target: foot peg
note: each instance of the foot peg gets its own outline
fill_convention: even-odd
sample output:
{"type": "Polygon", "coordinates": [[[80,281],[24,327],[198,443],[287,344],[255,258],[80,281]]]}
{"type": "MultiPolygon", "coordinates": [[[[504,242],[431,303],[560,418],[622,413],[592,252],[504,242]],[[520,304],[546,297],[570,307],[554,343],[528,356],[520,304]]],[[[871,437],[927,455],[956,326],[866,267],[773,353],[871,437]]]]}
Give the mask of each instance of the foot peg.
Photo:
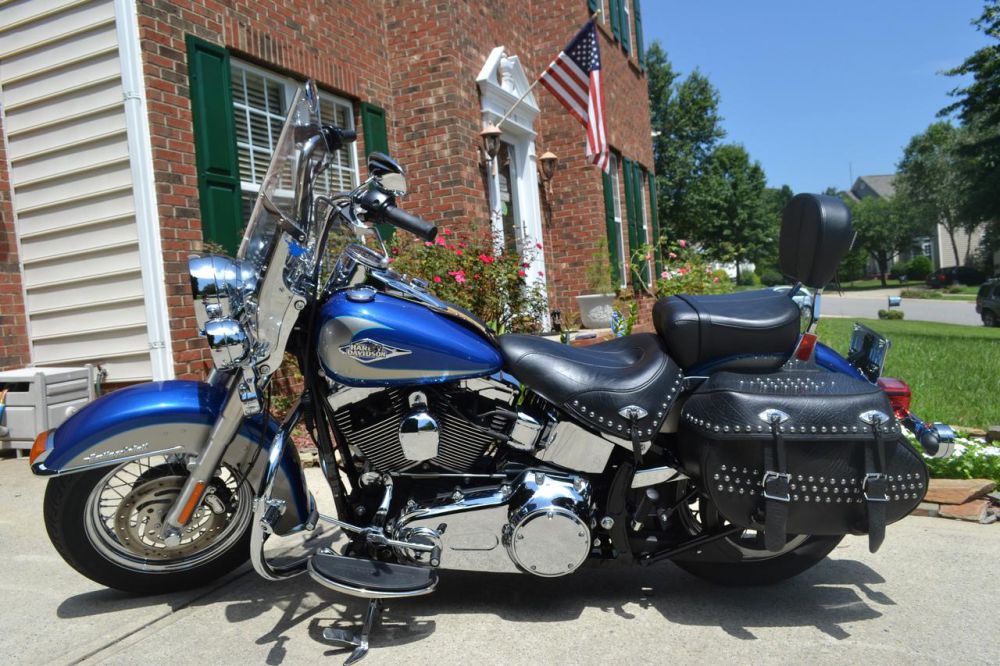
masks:
{"type": "Polygon", "coordinates": [[[357,633],[333,627],[324,628],[322,635],[324,639],[345,647],[355,648],[345,662],[345,666],[358,662],[367,655],[369,648],[369,638],[371,633],[378,621],[382,610],[382,602],[378,599],[370,599],[361,632],[357,633]]]}
{"type": "Polygon", "coordinates": [[[338,555],[327,549],[323,549],[310,559],[308,566],[309,573],[315,580],[326,587],[348,595],[372,599],[413,597],[428,594],[434,591],[438,581],[437,573],[429,568],[338,555]]]}

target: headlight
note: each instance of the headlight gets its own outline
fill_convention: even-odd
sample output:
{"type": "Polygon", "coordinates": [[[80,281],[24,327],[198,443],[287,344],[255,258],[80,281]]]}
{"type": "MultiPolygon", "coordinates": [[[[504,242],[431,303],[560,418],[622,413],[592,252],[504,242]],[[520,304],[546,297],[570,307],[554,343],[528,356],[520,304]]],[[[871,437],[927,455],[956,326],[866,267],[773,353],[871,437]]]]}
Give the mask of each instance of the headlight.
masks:
{"type": "Polygon", "coordinates": [[[195,315],[199,329],[204,332],[208,321],[216,319],[239,319],[246,309],[248,299],[256,291],[257,279],[256,272],[250,264],[217,255],[189,257],[189,269],[192,291],[196,302],[195,315]]]}
{"type": "Polygon", "coordinates": [[[250,351],[250,341],[245,331],[240,323],[233,319],[212,319],[205,324],[205,333],[215,365],[221,370],[227,370],[237,366],[248,358],[250,351]]]}

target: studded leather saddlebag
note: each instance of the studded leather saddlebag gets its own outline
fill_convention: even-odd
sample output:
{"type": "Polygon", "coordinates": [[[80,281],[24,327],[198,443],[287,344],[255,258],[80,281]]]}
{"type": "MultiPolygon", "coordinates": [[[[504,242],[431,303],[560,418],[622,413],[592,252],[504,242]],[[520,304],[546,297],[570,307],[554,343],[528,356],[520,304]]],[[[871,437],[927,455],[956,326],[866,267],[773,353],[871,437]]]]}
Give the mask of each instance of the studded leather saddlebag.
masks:
{"type": "Polygon", "coordinates": [[[683,408],[681,427],[681,454],[689,473],[699,477],[722,517],[737,525],[764,530],[766,547],[775,551],[784,546],[788,534],[833,535],[868,533],[872,553],[881,545],[885,525],[902,519],[914,509],[927,491],[927,469],[920,456],[905,439],[886,395],[876,385],[841,374],[821,371],[793,370],[758,376],[733,373],[716,373],[692,394],[683,408]]]}

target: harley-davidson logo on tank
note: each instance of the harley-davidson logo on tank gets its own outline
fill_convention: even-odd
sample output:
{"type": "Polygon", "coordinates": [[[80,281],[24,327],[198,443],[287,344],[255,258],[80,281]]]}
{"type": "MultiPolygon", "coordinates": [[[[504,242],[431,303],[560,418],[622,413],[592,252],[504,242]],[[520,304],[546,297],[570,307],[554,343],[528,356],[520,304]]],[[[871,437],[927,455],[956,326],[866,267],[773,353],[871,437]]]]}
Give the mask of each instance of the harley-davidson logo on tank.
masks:
{"type": "Polygon", "coordinates": [[[360,340],[354,341],[347,344],[340,346],[340,351],[346,355],[362,363],[367,364],[388,359],[394,357],[412,354],[410,350],[392,347],[368,338],[360,340]]]}

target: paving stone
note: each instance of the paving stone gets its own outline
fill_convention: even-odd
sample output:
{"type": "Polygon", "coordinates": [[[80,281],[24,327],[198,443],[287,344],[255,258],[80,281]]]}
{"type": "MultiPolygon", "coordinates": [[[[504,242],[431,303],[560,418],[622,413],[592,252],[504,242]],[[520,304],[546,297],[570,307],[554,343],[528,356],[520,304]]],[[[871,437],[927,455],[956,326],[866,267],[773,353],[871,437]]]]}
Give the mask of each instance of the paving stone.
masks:
{"type": "Polygon", "coordinates": [[[921,502],[916,509],[913,510],[910,515],[916,516],[933,517],[937,517],[940,511],[941,505],[937,503],[927,502],[921,502]]]}
{"type": "Polygon", "coordinates": [[[940,511],[940,516],[944,517],[977,522],[987,522],[989,515],[989,508],[990,502],[987,500],[979,499],[956,505],[942,505],[940,511]]]}
{"type": "Polygon", "coordinates": [[[989,442],[993,442],[1000,441],[1000,424],[995,426],[991,426],[985,434],[986,440],[989,442]]]}
{"type": "Polygon", "coordinates": [[[942,504],[951,504],[955,505],[962,504],[983,496],[995,489],[995,483],[988,479],[931,479],[928,485],[928,491],[924,499],[928,502],[934,502],[942,504]]]}

